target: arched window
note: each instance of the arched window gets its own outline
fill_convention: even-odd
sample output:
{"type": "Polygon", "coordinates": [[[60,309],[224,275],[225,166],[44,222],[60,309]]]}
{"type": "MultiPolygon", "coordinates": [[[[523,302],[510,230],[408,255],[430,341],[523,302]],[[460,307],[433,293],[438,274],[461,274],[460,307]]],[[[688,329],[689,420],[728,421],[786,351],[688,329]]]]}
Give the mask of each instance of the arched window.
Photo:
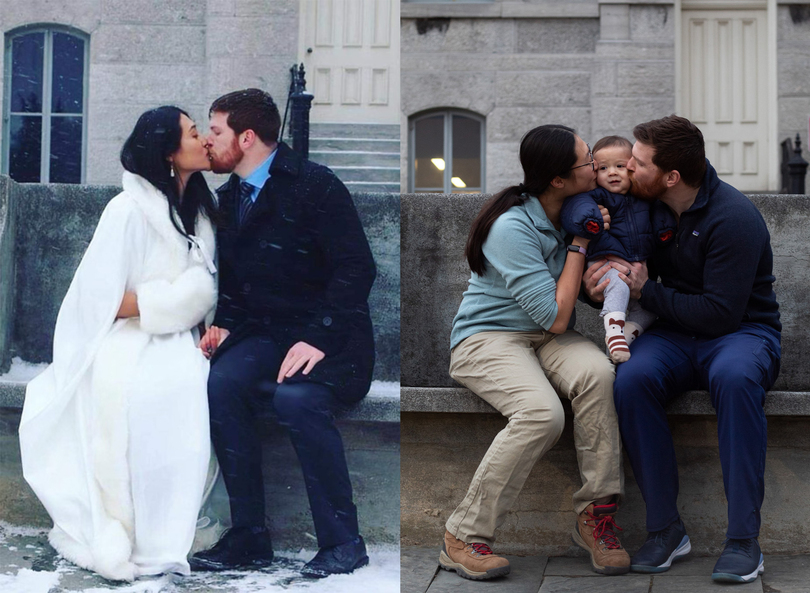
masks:
{"type": "Polygon", "coordinates": [[[454,109],[427,112],[412,117],[409,126],[410,175],[409,180],[409,191],[417,193],[480,193],[484,191],[484,171],[485,133],[484,118],[472,113],[454,109]]]}
{"type": "Polygon", "coordinates": [[[66,28],[65,27],[27,27],[6,34],[4,79],[2,171],[19,182],[83,183],[85,176],[85,166],[88,42],[88,36],[66,28]]]}

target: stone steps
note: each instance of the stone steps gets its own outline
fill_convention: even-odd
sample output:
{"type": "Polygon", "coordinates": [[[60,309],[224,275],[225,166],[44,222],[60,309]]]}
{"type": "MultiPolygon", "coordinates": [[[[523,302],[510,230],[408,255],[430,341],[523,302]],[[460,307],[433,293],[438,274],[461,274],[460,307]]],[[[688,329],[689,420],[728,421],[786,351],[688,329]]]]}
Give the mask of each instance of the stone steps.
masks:
{"type": "Polygon", "coordinates": [[[345,183],[357,181],[362,182],[373,182],[394,183],[399,181],[399,167],[369,166],[337,166],[330,167],[337,176],[345,183]]]}
{"type": "Polygon", "coordinates": [[[309,155],[309,160],[325,165],[334,170],[335,167],[346,166],[379,166],[392,167],[399,171],[400,156],[399,152],[364,151],[342,150],[322,150],[314,151],[310,150],[309,155]]]}
{"type": "Polygon", "coordinates": [[[346,138],[324,137],[310,137],[309,145],[310,153],[321,151],[359,151],[389,153],[398,153],[400,146],[399,138],[393,139],[368,139],[346,138]]]}
{"type": "Polygon", "coordinates": [[[310,124],[310,138],[328,137],[335,138],[360,139],[383,139],[387,140],[396,139],[398,142],[400,135],[400,127],[398,124],[348,123],[323,123],[319,122],[310,124]]]}
{"type": "Polygon", "coordinates": [[[376,124],[313,123],[310,130],[310,160],[324,165],[333,170],[352,192],[369,192],[374,191],[400,193],[400,130],[398,125],[376,124]]]}

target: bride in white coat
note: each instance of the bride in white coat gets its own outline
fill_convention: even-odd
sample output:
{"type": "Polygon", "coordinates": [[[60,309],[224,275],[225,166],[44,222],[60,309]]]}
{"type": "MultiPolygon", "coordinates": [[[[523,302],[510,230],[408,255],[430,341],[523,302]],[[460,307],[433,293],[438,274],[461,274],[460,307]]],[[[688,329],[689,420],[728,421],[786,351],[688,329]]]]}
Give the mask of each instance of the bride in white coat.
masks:
{"type": "Polygon", "coordinates": [[[28,385],[19,433],[24,475],[55,523],[48,540],[62,556],[111,580],[132,580],[142,575],[190,572],[187,560],[204,490],[210,454],[209,427],[206,390],[209,364],[197,347],[197,327],[216,306],[213,220],[216,205],[200,172],[211,168],[203,139],[187,114],[176,107],[162,107],[143,113],[122,151],[123,191],[108,203],[62,304],[55,329],[52,365],[28,385]]]}

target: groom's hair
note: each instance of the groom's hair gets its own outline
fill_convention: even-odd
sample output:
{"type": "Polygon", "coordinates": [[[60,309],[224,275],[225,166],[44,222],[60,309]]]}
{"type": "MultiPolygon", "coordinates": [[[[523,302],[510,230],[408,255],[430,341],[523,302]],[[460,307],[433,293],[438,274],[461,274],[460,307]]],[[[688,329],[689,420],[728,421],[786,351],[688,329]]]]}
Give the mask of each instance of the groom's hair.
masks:
{"type": "Polygon", "coordinates": [[[264,144],[269,145],[277,142],[280,128],[280,117],[278,108],[270,95],[264,91],[254,88],[250,88],[229,93],[220,97],[213,102],[209,111],[209,116],[215,112],[226,113],[228,126],[238,135],[248,129],[252,130],[264,144]]]}

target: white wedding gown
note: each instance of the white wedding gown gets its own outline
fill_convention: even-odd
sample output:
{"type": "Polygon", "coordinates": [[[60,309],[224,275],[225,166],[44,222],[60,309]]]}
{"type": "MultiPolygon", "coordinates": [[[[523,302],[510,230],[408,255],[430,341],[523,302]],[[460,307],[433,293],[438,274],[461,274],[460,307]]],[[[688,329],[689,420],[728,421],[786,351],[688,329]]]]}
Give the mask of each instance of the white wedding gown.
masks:
{"type": "Polygon", "coordinates": [[[124,173],[124,191],[108,203],[61,306],[54,335],[53,363],[28,385],[19,433],[24,475],[55,523],[48,539],[61,556],[113,580],[131,580],[139,576],[171,572],[189,574],[188,559],[209,467],[210,449],[207,395],[208,362],[197,347],[196,325],[212,313],[216,303],[213,230],[205,216],[198,217],[193,245],[171,225],[166,197],[140,176],[124,173]],[[115,319],[125,291],[137,292],[140,318],[115,319]]]}

